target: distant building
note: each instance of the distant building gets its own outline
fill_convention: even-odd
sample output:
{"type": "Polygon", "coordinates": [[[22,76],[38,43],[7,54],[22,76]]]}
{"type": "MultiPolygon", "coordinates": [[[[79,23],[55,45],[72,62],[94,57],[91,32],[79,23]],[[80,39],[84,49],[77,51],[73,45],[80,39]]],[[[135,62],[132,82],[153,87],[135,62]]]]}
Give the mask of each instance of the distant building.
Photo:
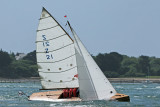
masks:
{"type": "Polygon", "coordinates": [[[26,56],[26,54],[22,53],[17,53],[15,57],[16,60],[19,60],[26,56]]]}

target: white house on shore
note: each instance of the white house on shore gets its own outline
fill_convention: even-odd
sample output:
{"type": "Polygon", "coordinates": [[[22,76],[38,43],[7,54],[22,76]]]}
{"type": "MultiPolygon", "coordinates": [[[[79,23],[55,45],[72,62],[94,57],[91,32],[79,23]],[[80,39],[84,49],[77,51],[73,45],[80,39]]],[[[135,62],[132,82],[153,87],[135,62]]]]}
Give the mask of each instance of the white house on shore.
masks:
{"type": "Polygon", "coordinates": [[[19,60],[26,56],[26,54],[22,53],[17,53],[15,57],[16,60],[19,60]]]}

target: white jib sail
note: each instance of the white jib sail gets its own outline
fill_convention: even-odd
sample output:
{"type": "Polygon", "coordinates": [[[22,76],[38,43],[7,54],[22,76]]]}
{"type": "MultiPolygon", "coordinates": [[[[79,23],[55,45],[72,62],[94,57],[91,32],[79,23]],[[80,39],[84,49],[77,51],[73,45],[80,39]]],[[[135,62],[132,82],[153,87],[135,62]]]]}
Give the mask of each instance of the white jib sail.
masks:
{"type": "Polygon", "coordinates": [[[79,89],[80,93],[80,98],[83,100],[94,100],[98,99],[98,97],[92,82],[94,82],[88,77],[90,77],[88,69],[84,60],[83,55],[82,55],[80,50],[77,44],[75,42],[76,51],[76,55],[77,67],[78,73],[79,87],[80,85],[79,89]]]}
{"type": "Polygon", "coordinates": [[[43,8],[37,32],[37,38],[36,42],[37,50],[36,48],[37,61],[39,74],[41,78],[41,82],[43,90],[44,89],[48,89],[67,88],[72,88],[79,87],[78,80],[75,76],[77,73],[77,69],[75,53],[74,44],[73,40],[70,37],[66,32],[54,18],[48,13],[46,9],[43,8]]]}
{"type": "MultiPolygon", "coordinates": [[[[75,41],[78,46],[75,47],[78,48],[79,48],[81,52],[78,52],[82,54],[84,61],[85,65],[86,64],[89,74],[90,75],[84,75],[81,77],[85,76],[85,78],[84,79],[80,77],[79,76],[80,93],[80,97],[82,96],[83,98],[81,99],[86,100],[111,100],[109,99],[117,93],[116,91],[108,80],[103,73],[91,56],[78,37],[73,29],[72,28],[72,32],[75,39],[75,41]],[[91,85],[82,85],[80,84],[85,84],[87,83],[91,83],[91,85]],[[83,90],[83,93],[81,93],[81,90],[83,90]],[[86,82],[88,81],[93,81],[91,82],[86,82]],[[87,76],[89,77],[86,77],[87,76]],[[84,96],[86,97],[83,97],[84,96]]],[[[82,70],[80,72],[78,68],[78,73],[79,75],[79,71],[81,75],[82,70]]]]}

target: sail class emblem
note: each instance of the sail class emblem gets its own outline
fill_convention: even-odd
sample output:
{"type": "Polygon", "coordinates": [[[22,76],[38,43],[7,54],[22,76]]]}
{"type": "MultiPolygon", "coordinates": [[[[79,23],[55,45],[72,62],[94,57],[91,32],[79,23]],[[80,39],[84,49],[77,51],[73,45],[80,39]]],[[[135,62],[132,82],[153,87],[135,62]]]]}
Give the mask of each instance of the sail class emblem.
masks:
{"type": "Polygon", "coordinates": [[[42,11],[37,32],[36,44],[36,48],[37,64],[42,68],[38,68],[39,75],[41,76],[41,84],[43,90],[49,90],[51,91],[33,93],[29,98],[29,100],[51,101],[55,102],[72,101],[79,101],[100,100],[111,100],[126,101],[130,101],[129,95],[121,94],[117,93],[113,86],[108,80],[87,50],[70,24],[68,20],[66,25],[68,25],[72,33],[73,38],[69,35],[53,16],[43,7],[42,11]],[[72,80],[73,76],[77,77],[72,80]],[[70,96],[65,96],[64,94],[68,95],[70,96]],[[63,68],[63,71],[60,69],[63,68]]]}

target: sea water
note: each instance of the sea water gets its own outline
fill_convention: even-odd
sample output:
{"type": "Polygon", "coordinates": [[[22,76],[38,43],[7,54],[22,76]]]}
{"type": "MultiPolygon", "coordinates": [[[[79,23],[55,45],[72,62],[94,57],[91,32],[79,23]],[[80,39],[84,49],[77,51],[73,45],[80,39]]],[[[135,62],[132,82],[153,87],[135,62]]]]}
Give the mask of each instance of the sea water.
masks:
{"type": "Polygon", "coordinates": [[[0,83],[0,107],[9,107],[7,106],[16,107],[50,107],[74,107],[117,107],[136,106],[136,107],[143,106],[151,107],[156,106],[160,106],[160,84],[154,83],[147,84],[143,83],[112,83],[112,84],[118,93],[121,93],[129,95],[131,100],[130,102],[126,102],[110,101],[90,101],[72,102],[62,102],[54,103],[56,102],[37,101],[28,101],[27,97],[25,96],[20,96],[18,93],[18,91],[23,91],[25,94],[30,95],[35,92],[39,92],[41,87],[41,86],[40,82],[26,82],[22,83],[0,83]]]}

